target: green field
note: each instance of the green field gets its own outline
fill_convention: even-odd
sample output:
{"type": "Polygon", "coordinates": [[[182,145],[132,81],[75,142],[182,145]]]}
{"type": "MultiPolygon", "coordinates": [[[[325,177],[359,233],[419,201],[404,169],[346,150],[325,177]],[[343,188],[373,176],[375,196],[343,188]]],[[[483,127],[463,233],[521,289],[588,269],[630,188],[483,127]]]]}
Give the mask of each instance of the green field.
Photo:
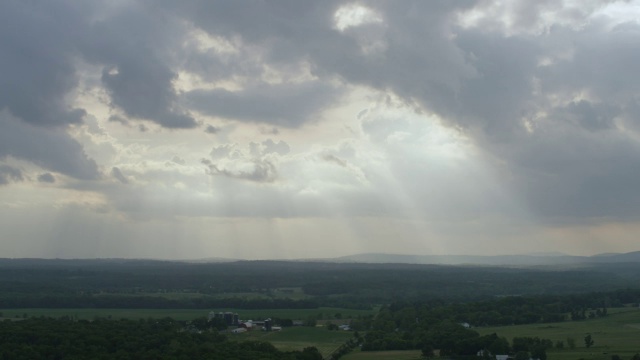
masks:
{"type": "Polygon", "coordinates": [[[307,347],[315,347],[326,357],[350,338],[353,337],[353,332],[347,331],[330,331],[323,327],[289,327],[277,332],[265,332],[257,330],[238,334],[230,334],[228,339],[241,341],[248,340],[254,340],[267,341],[271,343],[280,350],[285,351],[301,350],[307,347]]]}
{"type": "Polygon", "coordinates": [[[564,349],[552,349],[547,351],[548,360],[610,360],[613,353],[621,356],[623,360],[628,360],[635,354],[640,352],[640,309],[634,308],[623,308],[619,309],[611,309],[606,317],[581,321],[541,324],[494,327],[480,328],[474,328],[482,335],[494,333],[506,337],[510,342],[513,337],[537,337],[564,342],[564,349]],[[590,348],[585,347],[584,338],[587,334],[591,334],[595,344],[590,348]],[[567,342],[568,337],[575,338],[576,349],[568,349],[567,342]]]}
{"type": "Polygon", "coordinates": [[[21,317],[25,314],[30,317],[38,317],[42,316],[58,318],[64,316],[68,316],[79,319],[93,319],[97,317],[117,319],[125,318],[130,319],[162,318],[169,317],[178,320],[189,320],[208,315],[209,311],[222,312],[229,311],[238,313],[240,318],[244,320],[259,320],[267,318],[305,319],[310,316],[319,317],[321,313],[323,318],[333,319],[337,313],[344,319],[361,315],[369,315],[374,314],[376,310],[357,310],[337,308],[295,309],[263,309],[255,310],[233,309],[123,309],[28,309],[0,309],[1,318],[12,318],[21,317]]]}
{"type": "Polygon", "coordinates": [[[417,350],[395,351],[386,351],[364,352],[357,350],[348,354],[340,359],[347,360],[421,360],[421,351],[417,350]]]}

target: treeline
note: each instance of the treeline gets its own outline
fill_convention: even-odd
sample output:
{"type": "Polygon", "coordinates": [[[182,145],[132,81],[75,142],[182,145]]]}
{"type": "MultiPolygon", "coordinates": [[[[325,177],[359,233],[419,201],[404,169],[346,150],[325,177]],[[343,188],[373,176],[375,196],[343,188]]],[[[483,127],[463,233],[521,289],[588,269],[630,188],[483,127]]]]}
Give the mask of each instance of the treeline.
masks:
{"type": "Polygon", "coordinates": [[[612,266],[599,265],[569,270],[523,269],[484,267],[396,264],[347,264],[310,262],[246,261],[198,264],[161,261],[105,260],[22,260],[0,259],[0,307],[98,307],[201,308],[233,306],[247,308],[281,307],[294,308],[313,308],[319,306],[365,309],[378,304],[386,304],[398,301],[419,301],[440,299],[450,302],[473,302],[511,295],[567,294],[606,291],[633,286],[640,280],[640,264],[631,263],[612,266]],[[273,290],[281,288],[302,288],[307,299],[286,303],[280,300],[287,294],[273,290]],[[252,293],[251,299],[239,299],[243,293],[252,293]],[[183,299],[179,294],[187,294],[183,299]],[[227,297],[229,302],[220,298],[227,297]]]}
{"type": "Polygon", "coordinates": [[[517,354],[516,359],[527,359],[531,358],[546,360],[546,352],[555,345],[548,339],[541,339],[537,337],[515,337],[512,344],[504,337],[500,337],[496,334],[480,336],[476,331],[466,328],[460,324],[449,321],[445,321],[438,324],[420,328],[418,340],[412,342],[406,332],[389,335],[380,330],[375,330],[366,334],[364,343],[362,347],[362,351],[421,349],[423,357],[432,357],[436,348],[441,356],[482,357],[489,359],[496,355],[517,354]]]}
{"type": "Polygon", "coordinates": [[[301,351],[285,352],[277,350],[272,344],[266,342],[252,341],[244,342],[230,341],[216,331],[200,331],[193,327],[170,319],[156,320],[117,320],[74,321],[67,319],[34,318],[21,321],[0,321],[0,359],[23,360],[53,359],[78,360],[90,359],[105,360],[144,360],[148,359],[161,360],[217,359],[236,360],[272,359],[277,360],[322,360],[322,356],[316,348],[310,347],[301,351]]]}
{"type": "MultiPolygon", "coordinates": [[[[598,292],[578,295],[521,297],[506,297],[493,300],[469,303],[449,303],[437,300],[420,302],[398,302],[382,308],[371,324],[370,330],[367,334],[362,349],[371,351],[378,350],[435,349],[441,349],[445,354],[464,355],[472,355],[481,350],[488,350],[495,354],[497,350],[504,351],[511,350],[502,339],[494,338],[489,345],[489,339],[468,328],[475,326],[491,326],[569,321],[578,321],[590,317],[607,316],[607,308],[628,303],[637,304],[640,300],[640,289],[626,289],[609,292],[598,292]]],[[[549,348],[553,344],[544,341],[537,347],[549,348]]],[[[521,351],[515,342],[515,351],[521,351]]]]}
{"type": "Polygon", "coordinates": [[[259,298],[251,299],[234,297],[230,298],[215,298],[211,297],[171,299],[159,296],[102,295],[47,295],[43,294],[33,295],[14,295],[0,294],[0,308],[8,309],[13,308],[108,308],[147,309],[200,309],[223,308],[256,309],[315,309],[319,307],[318,302],[313,300],[294,300],[286,298],[259,298]]]}
{"type": "Polygon", "coordinates": [[[390,305],[389,309],[394,315],[394,319],[397,327],[406,328],[412,327],[415,322],[416,318],[432,323],[447,320],[479,326],[494,326],[569,321],[606,316],[609,307],[620,307],[624,304],[638,304],[640,300],[640,289],[622,289],[614,291],[567,295],[515,296],[503,297],[488,301],[461,303],[452,303],[442,300],[434,300],[422,302],[397,302],[390,305]]]}

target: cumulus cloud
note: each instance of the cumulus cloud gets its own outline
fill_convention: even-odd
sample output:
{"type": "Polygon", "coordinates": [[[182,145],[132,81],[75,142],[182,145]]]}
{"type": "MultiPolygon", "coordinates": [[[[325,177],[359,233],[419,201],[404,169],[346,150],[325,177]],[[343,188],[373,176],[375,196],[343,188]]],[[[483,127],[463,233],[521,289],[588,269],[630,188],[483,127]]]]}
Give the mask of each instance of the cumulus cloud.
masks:
{"type": "Polygon", "coordinates": [[[268,160],[262,159],[253,159],[240,163],[227,164],[223,169],[218,165],[206,159],[202,159],[202,163],[208,167],[208,174],[215,176],[221,176],[257,182],[273,182],[277,177],[277,170],[274,164],[268,160]]]}
{"type": "Polygon", "coordinates": [[[256,146],[255,152],[260,152],[264,155],[274,153],[281,155],[287,155],[290,151],[290,146],[285,142],[281,140],[276,143],[271,139],[267,139],[258,146],[258,145],[254,143],[256,146]]]}
{"type": "Polygon", "coordinates": [[[261,143],[250,143],[247,152],[236,144],[226,144],[213,147],[210,153],[211,159],[202,159],[202,163],[207,167],[207,174],[214,176],[220,176],[256,182],[269,183],[275,181],[278,177],[278,171],[275,162],[279,156],[286,155],[290,150],[289,144],[281,140],[277,143],[270,139],[268,139],[261,143]]]}

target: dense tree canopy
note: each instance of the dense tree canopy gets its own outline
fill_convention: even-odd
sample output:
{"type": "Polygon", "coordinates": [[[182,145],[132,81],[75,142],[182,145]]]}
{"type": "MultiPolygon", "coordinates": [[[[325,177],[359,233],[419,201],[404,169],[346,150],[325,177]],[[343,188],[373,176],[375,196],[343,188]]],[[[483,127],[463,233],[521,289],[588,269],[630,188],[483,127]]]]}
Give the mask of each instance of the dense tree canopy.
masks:
{"type": "Polygon", "coordinates": [[[152,359],[185,360],[191,359],[252,360],[256,359],[311,360],[321,360],[323,356],[314,348],[308,348],[303,351],[289,352],[281,352],[269,343],[257,341],[242,342],[230,341],[216,331],[199,331],[193,327],[186,327],[186,324],[169,319],[157,320],[113,320],[75,321],[68,319],[33,318],[20,321],[0,321],[0,359],[22,360],[57,359],[73,360],[96,359],[139,360],[152,359]]]}

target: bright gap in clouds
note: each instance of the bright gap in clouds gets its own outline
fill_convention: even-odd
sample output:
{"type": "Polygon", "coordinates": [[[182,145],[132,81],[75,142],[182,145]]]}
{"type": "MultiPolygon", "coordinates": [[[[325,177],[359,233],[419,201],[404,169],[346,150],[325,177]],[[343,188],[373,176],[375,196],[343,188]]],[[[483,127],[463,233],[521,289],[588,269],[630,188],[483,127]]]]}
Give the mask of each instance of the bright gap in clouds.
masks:
{"type": "Polygon", "coordinates": [[[373,10],[360,4],[349,4],[341,7],[334,13],[334,27],[340,31],[343,31],[349,28],[371,23],[379,23],[383,21],[381,16],[373,10]]]}

